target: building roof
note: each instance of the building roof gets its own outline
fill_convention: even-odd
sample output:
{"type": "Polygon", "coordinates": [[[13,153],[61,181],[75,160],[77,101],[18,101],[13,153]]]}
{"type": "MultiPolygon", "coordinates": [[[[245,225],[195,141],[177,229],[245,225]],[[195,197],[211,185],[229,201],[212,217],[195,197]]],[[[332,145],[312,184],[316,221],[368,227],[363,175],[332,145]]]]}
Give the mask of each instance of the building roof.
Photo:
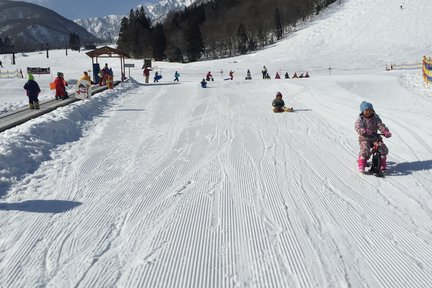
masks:
{"type": "Polygon", "coordinates": [[[106,46],[93,50],[85,53],[90,57],[119,57],[130,58],[130,56],[126,53],[120,50],[116,49],[106,46]]]}

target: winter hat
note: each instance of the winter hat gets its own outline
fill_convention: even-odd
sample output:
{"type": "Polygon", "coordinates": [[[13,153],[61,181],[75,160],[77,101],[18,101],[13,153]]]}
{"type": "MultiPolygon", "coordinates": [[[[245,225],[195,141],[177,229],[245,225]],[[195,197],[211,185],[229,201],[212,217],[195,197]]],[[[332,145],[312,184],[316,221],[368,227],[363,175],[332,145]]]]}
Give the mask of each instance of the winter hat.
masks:
{"type": "Polygon", "coordinates": [[[360,111],[362,114],[365,110],[369,109],[373,110],[373,105],[371,103],[364,101],[360,104],[360,111]]]}
{"type": "Polygon", "coordinates": [[[283,97],[282,96],[282,93],[281,92],[277,92],[276,97],[279,96],[283,97]]]}
{"type": "Polygon", "coordinates": [[[29,73],[28,76],[28,80],[34,80],[34,76],[33,75],[29,73]]]}

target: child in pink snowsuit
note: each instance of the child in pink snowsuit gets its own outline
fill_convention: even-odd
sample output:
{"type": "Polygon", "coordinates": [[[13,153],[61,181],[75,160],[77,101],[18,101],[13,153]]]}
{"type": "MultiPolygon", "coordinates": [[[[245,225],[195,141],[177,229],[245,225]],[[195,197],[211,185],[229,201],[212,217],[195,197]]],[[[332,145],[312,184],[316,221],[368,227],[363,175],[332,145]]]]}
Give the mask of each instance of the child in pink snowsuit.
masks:
{"type": "MultiPolygon", "coordinates": [[[[388,138],[392,135],[389,130],[381,120],[379,116],[375,114],[372,104],[367,102],[363,101],[360,106],[360,114],[358,118],[355,123],[355,129],[358,134],[359,138],[360,150],[358,158],[358,168],[360,172],[364,172],[367,160],[370,156],[370,151],[375,141],[382,138],[377,134],[377,130],[384,135],[384,137],[388,138]]],[[[384,143],[380,143],[379,151],[381,154],[381,168],[383,171],[386,170],[386,164],[388,149],[384,143]]]]}

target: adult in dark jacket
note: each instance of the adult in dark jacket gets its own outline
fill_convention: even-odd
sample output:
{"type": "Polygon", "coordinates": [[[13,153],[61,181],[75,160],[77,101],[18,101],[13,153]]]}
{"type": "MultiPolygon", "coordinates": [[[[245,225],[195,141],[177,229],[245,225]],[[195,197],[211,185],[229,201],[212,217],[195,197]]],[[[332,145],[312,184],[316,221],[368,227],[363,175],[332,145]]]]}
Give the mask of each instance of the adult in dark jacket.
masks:
{"type": "Polygon", "coordinates": [[[149,67],[145,67],[144,71],[143,69],[143,74],[145,78],[145,83],[149,83],[150,70],[151,71],[153,70],[149,67]]]}
{"type": "Polygon", "coordinates": [[[40,109],[38,98],[38,96],[41,91],[39,86],[37,82],[35,80],[34,82],[34,77],[32,74],[28,74],[28,80],[25,84],[23,88],[26,90],[27,95],[29,99],[29,108],[32,109],[40,109]]]}

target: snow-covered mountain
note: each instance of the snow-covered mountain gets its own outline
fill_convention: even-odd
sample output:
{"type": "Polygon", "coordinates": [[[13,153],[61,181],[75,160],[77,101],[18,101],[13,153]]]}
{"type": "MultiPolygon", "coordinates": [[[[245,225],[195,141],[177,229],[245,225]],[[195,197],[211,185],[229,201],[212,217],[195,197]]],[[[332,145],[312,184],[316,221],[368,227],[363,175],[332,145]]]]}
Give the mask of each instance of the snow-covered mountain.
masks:
{"type": "Polygon", "coordinates": [[[153,21],[157,21],[162,19],[170,12],[174,10],[179,10],[189,6],[196,2],[198,2],[194,0],[164,0],[154,4],[149,4],[143,5],[145,11],[147,16],[153,21]]]}
{"type": "MultiPolygon", "coordinates": [[[[120,30],[121,19],[128,15],[109,15],[111,16],[97,17],[86,19],[77,19],[75,22],[85,28],[89,32],[95,35],[99,38],[109,40],[117,38],[120,30]]],[[[157,3],[151,4],[142,4],[135,8],[143,7],[147,16],[153,21],[151,22],[163,20],[164,18],[169,12],[182,9],[196,3],[202,3],[207,0],[164,0],[157,3]]]]}
{"type": "Polygon", "coordinates": [[[83,28],[72,21],[65,18],[53,11],[44,7],[26,2],[2,0],[0,3],[0,37],[4,38],[8,36],[12,38],[16,46],[24,46],[22,48],[38,45],[46,45],[46,43],[53,47],[61,47],[61,45],[66,44],[69,40],[70,33],[75,32],[79,36],[82,43],[99,41],[96,37],[88,32],[83,28]]]}
{"type": "Polygon", "coordinates": [[[108,15],[110,16],[88,18],[86,19],[80,19],[74,20],[77,24],[85,28],[89,32],[94,35],[97,35],[98,38],[112,42],[112,40],[116,40],[118,36],[119,32],[120,26],[121,21],[124,15],[108,15]]]}

